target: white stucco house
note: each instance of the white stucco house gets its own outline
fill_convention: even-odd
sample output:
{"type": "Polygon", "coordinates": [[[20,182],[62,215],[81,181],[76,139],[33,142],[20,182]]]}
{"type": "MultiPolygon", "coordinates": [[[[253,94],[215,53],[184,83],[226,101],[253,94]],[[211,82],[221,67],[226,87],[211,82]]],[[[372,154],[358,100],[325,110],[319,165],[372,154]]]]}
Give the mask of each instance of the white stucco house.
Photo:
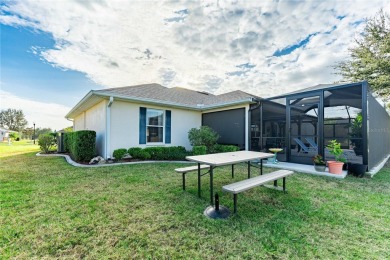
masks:
{"type": "Polygon", "coordinates": [[[0,141],[7,141],[9,138],[9,134],[13,132],[16,132],[14,131],[3,128],[0,128],[0,141]]]}
{"type": "Polygon", "coordinates": [[[235,144],[246,150],[249,146],[248,114],[250,105],[257,102],[257,97],[241,91],[235,91],[219,95],[195,91],[179,87],[169,88],[156,84],[146,84],[126,87],[97,90],[92,90],[77,104],[71,110],[65,117],[73,122],[74,131],[83,130],[96,130],[97,137],[96,141],[98,154],[106,158],[111,157],[114,150],[120,148],[156,146],[183,146],[188,150],[192,149],[188,138],[188,131],[192,128],[197,128],[203,125],[208,125],[214,128],[221,136],[218,143],[235,144]],[[230,134],[223,134],[228,130],[230,134]]]}

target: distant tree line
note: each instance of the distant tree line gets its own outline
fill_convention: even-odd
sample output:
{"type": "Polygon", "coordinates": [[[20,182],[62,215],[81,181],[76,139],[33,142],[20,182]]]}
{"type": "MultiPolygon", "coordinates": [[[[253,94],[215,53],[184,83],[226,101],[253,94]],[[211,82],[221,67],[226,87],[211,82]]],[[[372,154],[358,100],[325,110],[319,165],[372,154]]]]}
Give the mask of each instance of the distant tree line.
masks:
{"type": "MultiPolygon", "coordinates": [[[[34,127],[26,127],[28,123],[22,110],[13,109],[9,108],[10,109],[0,110],[0,127],[8,129],[19,133],[14,133],[10,134],[11,138],[16,139],[18,138],[23,139],[36,139],[42,134],[47,134],[55,132],[50,128],[44,128],[36,127],[34,136],[34,127]]],[[[73,130],[72,126],[63,129],[63,131],[68,132],[74,131],[73,130]]]]}

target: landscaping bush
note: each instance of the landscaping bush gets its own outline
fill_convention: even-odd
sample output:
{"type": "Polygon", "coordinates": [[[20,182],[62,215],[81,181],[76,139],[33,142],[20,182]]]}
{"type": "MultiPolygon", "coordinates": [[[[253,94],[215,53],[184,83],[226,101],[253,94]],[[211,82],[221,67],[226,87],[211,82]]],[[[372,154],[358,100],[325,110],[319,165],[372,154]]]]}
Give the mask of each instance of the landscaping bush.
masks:
{"type": "Polygon", "coordinates": [[[96,136],[96,132],[89,130],[83,130],[81,131],[71,132],[65,134],[64,141],[65,151],[68,151],[73,159],[77,161],[86,162],[92,159],[96,154],[95,150],[96,136]]]}
{"type": "Polygon", "coordinates": [[[14,132],[10,132],[12,133],[9,133],[9,138],[10,138],[16,141],[19,141],[20,137],[19,138],[19,133],[14,132]]]}
{"type": "Polygon", "coordinates": [[[148,147],[143,149],[143,151],[145,151],[149,153],[151,157],[150,158],[150,159],[157,160],[165,160],[166,158],[166,152],[165,148],[167,147],[148,147]]]}
{"type": "Polygon", "coordinates": [[[241,149],[237,146],[233,145],[226,145],[216,144],[218,145],[214,145],[212,151],[210,152],[215,153],[233,152],[238,151],[241,149]]]}
{"type": "Polygon", "coordinates": [[[52,148],[54,148],[56,144],[56,140],[52,135],[48,134],[41,134],[40,136],[39,134],[38,145],[39,145],[42,152],[44,153],[48,153],[50,152],[52,148]]]}
{"type": "Polygon", "coordinates": [[[129,148],[128,152],[134,159],[147,160],[145,159],[160,160],[185,160],[185,158],[188,154],[188,153],[184,147],[180,146],[174,146],[170,147],[148,147],[143,149],[138,147],[129,148]]]}
{"type": "Polygon", "coordinates": [[[133,147],[128,149],[128,153],[131,157],[132,155],[132,158],[137,159],[139,159],[139,155],[142,151],[142,148],[137,147],[133,147]]]}
{"type": "Polygon", "coordinates": [[[147,160],[151,158],[151,156],[147,151],[143,150],[142,150],[138,153],[138,157],[137,159],[143,160],[147,160]]]}
{"type": "Polygon", "coordinates": [[[113,155],[113,156],[116,160],[120,160],[123,159],[124,156],[128,153],[127,150],[128,149],[122,148],[114,150],[113,155]]]}
{"type": "Polygon", "coordinates": [[[185,158],[188,154],[188,153],[185,148],[186,147],[180,146],[174,146],[170,147],[166,147],[166,160],[185,160],[185,158]]]}
{"type": "Polygon", "coordinates": [[[211,128],[207,126],[201,126],[199,129],[195,128],[190,129],[188,133],[188,137],[190,142],[192,146],[201,146],[203,145],[207,147],[207,151],[213,150],[212,149],[212,148],[216,143],[219,137],[219,135],[211,128]]]}
{"type": "Polygon", "coordinates": [[[203,155],[207,153],[207,147],[203,145],[199,146],[193,146],[193,152],[192,150],[193,155],[203,155]]]}

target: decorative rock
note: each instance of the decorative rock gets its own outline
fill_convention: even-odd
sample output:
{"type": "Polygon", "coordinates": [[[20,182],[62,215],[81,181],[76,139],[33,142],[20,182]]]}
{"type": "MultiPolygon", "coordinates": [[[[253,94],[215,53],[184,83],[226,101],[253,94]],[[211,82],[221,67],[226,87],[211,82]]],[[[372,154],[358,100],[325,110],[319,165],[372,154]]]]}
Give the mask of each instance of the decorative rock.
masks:
{"type": "Polygon", "coordinates": [[[130,154],[126,153],[123,157],[122,159],[132,159],[132,156],[130,154]]]}
{"type": "Polygon", "coordinates": [[[107,160],[103,159],[99,161],[98,164],[105,164],[107,162],[105,161],[107,160]]]}
{"type": "Polygon", "coordinates": [[[92,158],[89,163],[90,164],[97,164],[101,162],[102,160],[105,161],[103,157],[99,156],[92,158]]]}

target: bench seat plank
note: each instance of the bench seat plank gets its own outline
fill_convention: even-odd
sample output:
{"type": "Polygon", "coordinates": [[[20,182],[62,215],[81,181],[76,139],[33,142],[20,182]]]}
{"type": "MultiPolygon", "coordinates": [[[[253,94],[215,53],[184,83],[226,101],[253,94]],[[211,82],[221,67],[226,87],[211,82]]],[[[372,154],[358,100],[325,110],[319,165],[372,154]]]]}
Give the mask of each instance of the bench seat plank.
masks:
{"type": "MultiPolygon", "coordinates": [[[[185,173],[198,170],[198,166],[196,165],[197,166],[192,166],[180,168],[175,169],[176,172],[181,173],[185,173]]],[[[207,169],[211,167],[208,165],[202,164],[204,165],[200,165],[200,169],[207,169]]]]}
{"type": "Polygon", "coordinates": [[[293,174],[293,171],[285,170],[280,170],[267,174],[262,175],[252,178],[248,179],[238,182],[223,186],[223,191],[230,192],[234,194],[237,194],[257,186],[259,186],[267,182],[276,180],[293,174]]]}

